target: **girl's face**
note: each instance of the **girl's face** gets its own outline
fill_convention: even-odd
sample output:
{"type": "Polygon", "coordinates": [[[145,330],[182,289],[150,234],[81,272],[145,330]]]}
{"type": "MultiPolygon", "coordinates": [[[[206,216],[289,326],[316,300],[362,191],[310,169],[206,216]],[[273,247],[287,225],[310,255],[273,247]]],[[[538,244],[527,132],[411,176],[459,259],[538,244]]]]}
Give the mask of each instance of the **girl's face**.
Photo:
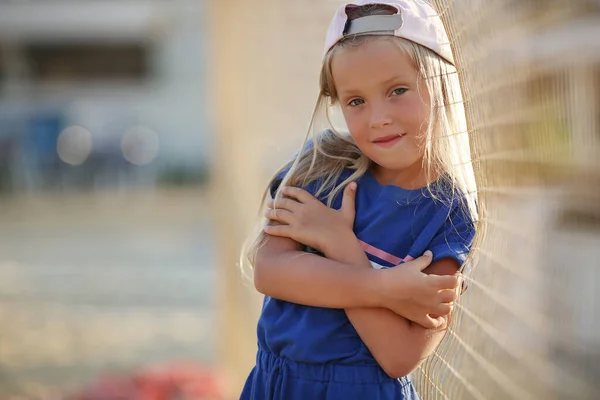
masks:
{"type": "Polygon", "coordinates": [[[361,44],[358,48],[340,50],[332,59],[331,69],[339,103],[350,133],[359,149],[376,164],[377,171],[381,177],[393,183],[399,184],[398,180],[408,184],[421,175],[426,130],[430,111],[430,98],[425,82],[418,78],[418,74],[409,56],[389,40],[372,40],[361,44]]]}

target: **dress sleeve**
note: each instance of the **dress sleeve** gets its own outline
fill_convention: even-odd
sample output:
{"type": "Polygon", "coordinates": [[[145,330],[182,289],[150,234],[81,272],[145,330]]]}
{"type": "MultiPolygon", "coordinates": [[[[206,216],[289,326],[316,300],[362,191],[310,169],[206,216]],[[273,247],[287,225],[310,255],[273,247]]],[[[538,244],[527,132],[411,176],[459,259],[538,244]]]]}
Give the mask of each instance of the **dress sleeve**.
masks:
{"type": "MultiPolygon", "coordinates": [[[[290,169],[293,162],[298,156],[299,152],[292,157],[292,158],[275,176],[271,181],[269,187],[269,191],[272,199],[274,197],[282,182],[285,176],[290,169]]],[[[316,193],[317,183],[315,182],[310,182],[307,186],[302,188],[308,191],[312,194],[316,193]]],[[[313,141],[309,140],[302,151],[305,152],[313,148],[313,141]]]]}
{"type": "MultiPolygon", "coordinates": [[[[281,184],[289,169],[285,168],[273,178],[270,184],[269,189],[270,194],[273,199],[277,191],[281,185],[281,184]]],[[[309,182],[306,186],[297,185],[308,192],[314,196],[317,192],[320,184],[319,180],[309,182]]],[[[319,198],[319,200],[323,201],[323,198],[319,198]]]]}
{"type": "Polygon", "coordinates": [[[466,207],[455,206],[440,230],[433,239],[429,247],[434,256],[433,261],[439,260],[443,258],[450,258],[454,259],[462,266],[466,259],[472,246],[475,233],[475,225],[466,207]]]}
{"type": "Polygon", "coordinates": [[[287,172],[288,172],[289,168],[285,168],[277,174],[272,180],[269,187],[269,190],[271,198],[274,198],[276,193],[280,186],[287,172]]]}

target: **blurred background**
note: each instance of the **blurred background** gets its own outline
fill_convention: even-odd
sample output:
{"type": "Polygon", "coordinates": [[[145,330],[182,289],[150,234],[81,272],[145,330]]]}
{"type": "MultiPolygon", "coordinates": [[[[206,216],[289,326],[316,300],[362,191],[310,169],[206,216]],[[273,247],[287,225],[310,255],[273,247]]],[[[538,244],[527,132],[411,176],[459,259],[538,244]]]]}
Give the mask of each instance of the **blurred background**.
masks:
{"type": "Polygon", "coordinates": [[[175,361],[209,366],[215,361],[217,256],[209,186],[216,134],[211,109],[215,107],[207,88],[208,47],[207,2],[195,1],[0,1],[0,313],[2,317],[0,361],[0,399],[11,395],[36,398],[53,393],[66,393],[89,384],[106,375],[125,375],[131,371],[175,361]]]}
{"type": "MultiPolygon", "coordinates": [[[[0,359],[0,399],[94,398],[171,399],[168,394],[178,390],[180,399],[235,399],[254,361],[256,321],[261,299],[238,269],[239,248],[254,223],[263,189],[271,175],[301,145],[317,95],[321,52],[327,25],[340,0],[257,0],[251,3],[232,0],[0,0],[0,359]]],[[[441,346],[414,376],[423,399],[596,398],[600,373],[600,302],[597,293],[600,241],[600,115],[600,2],[593,0],[432,0],[447,26],[458,58],[481,204],[485,212],[480,228],[479,262],[467,279],[471,287],[461,299],[457,321],[441,346]]]]}

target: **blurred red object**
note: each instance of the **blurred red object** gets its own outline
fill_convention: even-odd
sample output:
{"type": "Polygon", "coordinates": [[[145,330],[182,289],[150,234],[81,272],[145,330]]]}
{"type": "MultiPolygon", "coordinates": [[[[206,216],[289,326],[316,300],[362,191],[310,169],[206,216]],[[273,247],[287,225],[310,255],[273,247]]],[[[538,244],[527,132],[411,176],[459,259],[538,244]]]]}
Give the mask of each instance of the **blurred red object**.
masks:
{"type": "Polygon", "coordinates": [[[68,398],[70,400],[224,400],[225,396],[222,383],[213,371],[207,368],[192,364],[180,363],[148,368],[134,373],[129,376],[106,377],[68,398]]]}

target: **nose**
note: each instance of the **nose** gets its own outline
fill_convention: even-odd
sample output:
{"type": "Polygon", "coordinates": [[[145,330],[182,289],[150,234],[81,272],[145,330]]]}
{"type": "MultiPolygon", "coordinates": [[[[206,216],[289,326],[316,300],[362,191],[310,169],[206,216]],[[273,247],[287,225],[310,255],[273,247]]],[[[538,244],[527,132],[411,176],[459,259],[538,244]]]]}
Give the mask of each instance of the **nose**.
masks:
{"type": "Polygon", "coordinates": [[[374,129],[381,128],[388,125],[392,124],[393,120],[392,116],[387,107],[379,105],[372,108],[372,111],[370,121],[370,127],[374,129]]]}

